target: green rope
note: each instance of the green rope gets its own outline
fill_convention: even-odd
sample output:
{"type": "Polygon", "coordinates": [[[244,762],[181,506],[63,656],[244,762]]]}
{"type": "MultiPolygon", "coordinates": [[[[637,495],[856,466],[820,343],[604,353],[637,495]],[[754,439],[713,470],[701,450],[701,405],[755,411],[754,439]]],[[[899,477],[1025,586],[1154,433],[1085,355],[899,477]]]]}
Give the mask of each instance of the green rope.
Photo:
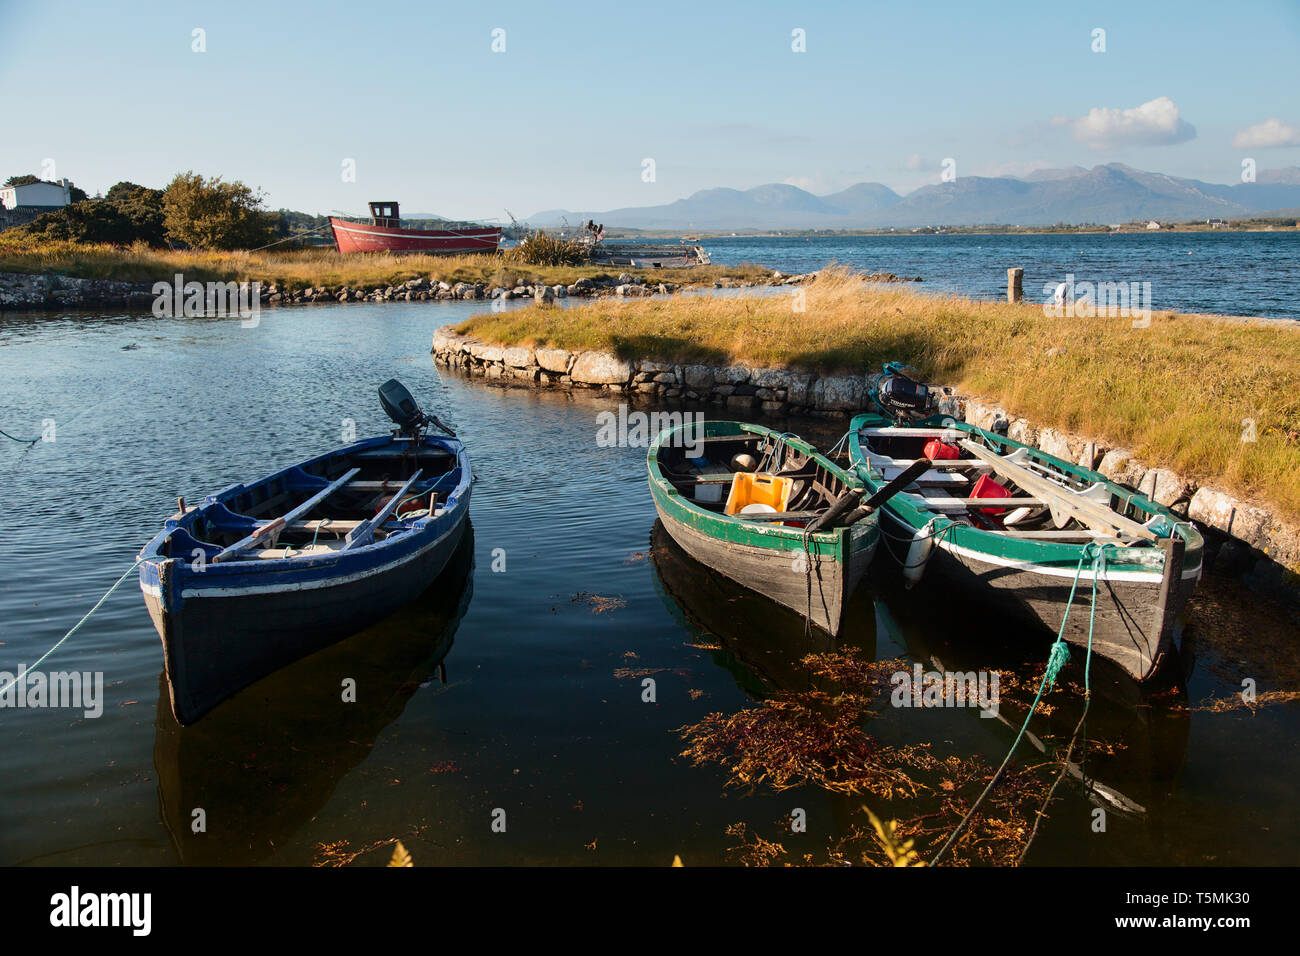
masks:
{"type": "Polygon", "coordinates": [[[1054,685],[1061,670],[1070,659],[1067,645],[1058,637],[1057,641],[1052,645],[1044,676],[1044,680],[1048,686],[1054,685]]]}
{"type": "Polygon", "coordinates": [[[930,865],[936,865],[955,842],[975,812],[997,784],[1024,736],[1045,690],[1054,685],[1061,670],[1069,659],[1068,648],[1063,638],[1083,567],[1091,557],[1093,574],[1092,602],[1085,669],[1085,716],[1090,702],[1090,667],[1099,578],[1105,568],[1105,549],[1115,546],[1110,544],[1100,545],[1090,541],[1082,550],[1072,584],[1068,601],[1057,637],[1050,651],[1048,661],[1035,698],[1006,756],[986,787],[932,859],[930,865]]]}
{"type": "Polygon", "coordinates": [[[0,430],[0,434],[13,441],[22,444],[33,445],[41,441],[41,437],[31,439],[19,438],[10,434],[6,431],[0,430]]]}
{"type": "Polygon", "coordinates": [[[53,652],[75,633],[122,583],[125,579],[141,565],[148,558],[140,558],[118,579],[89,611],[57,642],[36,661],[11,680],[0,692],[1,696],[23,679],[50,656],[53,652]]]}
{"type": "Polygon", "coordinates": [[[333,520],[327,517],[320,520],[317,525],[310,547],[310,549],[314,549],[316,545],[319,534],[323,527],[333,522],[331,521],[333,520]]]}

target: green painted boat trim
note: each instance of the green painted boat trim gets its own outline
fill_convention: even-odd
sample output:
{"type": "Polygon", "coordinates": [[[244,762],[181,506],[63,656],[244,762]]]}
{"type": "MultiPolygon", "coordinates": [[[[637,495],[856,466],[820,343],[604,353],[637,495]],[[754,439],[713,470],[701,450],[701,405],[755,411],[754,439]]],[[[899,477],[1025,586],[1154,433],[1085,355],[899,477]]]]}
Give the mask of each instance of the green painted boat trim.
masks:
{"type": "MultiPolygon", "coordinates": [[[[947,528],[935,541],[941,548],[955,547],[1003,561],[1032,566],[1042,570],[1075,573],[1084,552],[1084,544],[1013,538],[956,522],[946,516],[913,505],[906,499],[897,496],[884,504],[882,509],[898,523],[917,532],[933,520],[935,531],[947,528]]],[[[932,416],[923,420],[906,423],[906,427],[954,429],[984,442],[1004,455],[1021,448],[1032,458],[1086,483],[1101,483],[1135,520],[1144,521],[1155,515],[1163,516],[1174,528],[1174,533],[1185,542],[1182,578],[1200,577],[1204,539],[1190,521],[1138,493],[1108,480],[1099,473],[1058,458],[1039,449],[946,416],[932,416]]],[[[1161,575],[1165,566],[1166,552],[1161,548],[1146,546],[1107,548],[1105,579],[1136,573],[1161,575]]],[[[873,412],[855,415],[850,424],[848,445],[850,460],[859,477],[873,493],[886,482],[880,471],[870,467],[859,436],[862,428],[896,426],[896,421],[873,412]]],[[[1091,580],[1090,567],[1084,567],[1081,579],[1091,580]]]]}
{"type": "Polygon", "coordinates": [[[681,425],[664,430],[652,442],[647,457],[650,489],[657,507],[683,524],[717,540],[780,552],[803,552],[833,558],[841,565],[851,554],[874,547],[879,535],[876,516],[872,515],[850,527],[806,534],[803,529],[759,524],[704,509],[679,493],[664,476],[657,463],[661,446],[676,443],[687,444],[700,440],[702,427],[704,438],[752,435],[782,440],[790,447],[813,458],[824,468],[851,488],[865,488],[865,483],[853,472],[837,465],[804,440],[757,424],[723,421],[706,421],[701,425],[681,425]]]}

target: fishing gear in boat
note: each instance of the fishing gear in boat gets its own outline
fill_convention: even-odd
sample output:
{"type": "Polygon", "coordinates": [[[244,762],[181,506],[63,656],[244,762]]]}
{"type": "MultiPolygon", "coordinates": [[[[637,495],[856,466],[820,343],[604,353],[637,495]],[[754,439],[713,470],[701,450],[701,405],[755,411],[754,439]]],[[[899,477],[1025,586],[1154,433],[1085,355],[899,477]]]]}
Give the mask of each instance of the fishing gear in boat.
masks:
{"type": "MultiPolygon", "coordinates": [[[[930,468],[881,508],[881,536],[906,545],[906,559],[897,554],[907,587],[933,580],[935,587],[967,589],[984,598],[1007,599],[1010,610],[1046,630],[1061,618],[1065,569],[1075,565],[1090,546],[1114,545],[1116,552],[1095,574],[1102,575],[1102,602],[1093,643],[1098,653],[1140,682],[1150,679],[1174,650],[1177,617],[1200,576],[1203,543],[1198,533],[1165,507],[1085,466],[1059,458],[1010,437],[938,414],[900,422],[901,403],[890,404],[890,394],[921,394],[903,385],[900,390],[883,389],[879,411],[855,416],[850,425],[849,457],[858,477],[870,490],[883,488],[917,461],[926,459],[930,468]]],[[[1089,634],[1072,621],[1064,639],[1079,645],[1090,640],[1089,634]]],[[[885,366],[886,375],[900,370],[893,364],[885,366]]]]}
{"type": "Polygon", "coordinates": [[[667,429],[654,440],[647,456],[650,489],[665,530],[694,559],[744,586],[805,616],[809,624],[834,635],[843,625],[845,604],[865,572],[880,537],[874,514],[850,527],[841,520],[858,506],[865,492],[862,482],[797,436],[749,423],[707,421],[689,443],[682,439],[685,426],[667,429]]]}

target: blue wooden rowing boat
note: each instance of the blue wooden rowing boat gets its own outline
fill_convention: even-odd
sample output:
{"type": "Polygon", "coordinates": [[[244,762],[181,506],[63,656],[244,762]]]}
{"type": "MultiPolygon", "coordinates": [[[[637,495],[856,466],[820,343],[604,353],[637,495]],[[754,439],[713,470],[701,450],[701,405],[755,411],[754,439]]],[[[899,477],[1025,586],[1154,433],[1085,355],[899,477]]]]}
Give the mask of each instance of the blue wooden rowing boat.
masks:
{"type": "Polygon", "coordinates": [[[462,538],[469,513],[472,473],[464,445],[435,418],[425,416],[401,385],[392,380],[380,388],[381,401],[398,426],[392,435],[364,439],[276,472],[249,484],[237,483],[172,516],[141,552],[140,584],[149,613],[162,640],[172,711],[180,725],[190,724],[234,693],[280,668],[375,623],[422,592],[440,574],[462,538]],[[429,423],[444,428],[446,436],[425,432],[429,423]]]}

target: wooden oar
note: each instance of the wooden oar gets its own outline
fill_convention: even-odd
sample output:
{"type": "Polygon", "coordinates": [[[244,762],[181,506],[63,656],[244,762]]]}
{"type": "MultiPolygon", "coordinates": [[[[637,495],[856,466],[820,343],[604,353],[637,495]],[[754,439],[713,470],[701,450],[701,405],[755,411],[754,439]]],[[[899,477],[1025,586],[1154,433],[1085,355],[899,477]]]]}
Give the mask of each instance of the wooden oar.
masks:
{"type": "Polygon", "coordinates": [[[256,528],[253,532],[234,544],[226,548],[213,557],[210,563],[224,562],[238,557],[264,537],[276,534],[346,485],[361,471],[355,467],[286,514],[256,528]]]}
{"type": "Polygon", "coordinates": [[[929,459],[921,458],[916,460],[904,471],[885,485],[858,508],[848,515],[844,521],[844,525],[851,525],[873,513],[883,503],[902,491],[930,468],[932,463],[929,459]]]}
{"type": "Polygon", "coordinates": [[[422,469],[417,468],[413,475],[409,478],[401,488],[375,516],[361,523],[346,535],[342,549],[343,551],[362,546],[373,541],[373,531],[382,525],[405,498],[409,489],[415,484],[422,474],[422,469]]]}
{"type": "Polygon", "coordinates": [[[1012,481],[1031,494],[1051,503],[1052,508],[1072,517],[1087,527],[1112,535],[1123,534],[1152,541],[1157,539],[1157,535],[1145,526],[1116,512],[1111,508],[1064,488],[1055,482],[969,440],[962,440],[961,444],[968,452],[992,465],[994,471],[1012,481]]]}
{"type": "Polygon", "coordinates": [[[814,532],[833,527],[838,523],[840,518],[852,508],[866,491],[862,488],[851,488],[837,499],[820,515],[806,526],[807,532],[814,532]]]}

